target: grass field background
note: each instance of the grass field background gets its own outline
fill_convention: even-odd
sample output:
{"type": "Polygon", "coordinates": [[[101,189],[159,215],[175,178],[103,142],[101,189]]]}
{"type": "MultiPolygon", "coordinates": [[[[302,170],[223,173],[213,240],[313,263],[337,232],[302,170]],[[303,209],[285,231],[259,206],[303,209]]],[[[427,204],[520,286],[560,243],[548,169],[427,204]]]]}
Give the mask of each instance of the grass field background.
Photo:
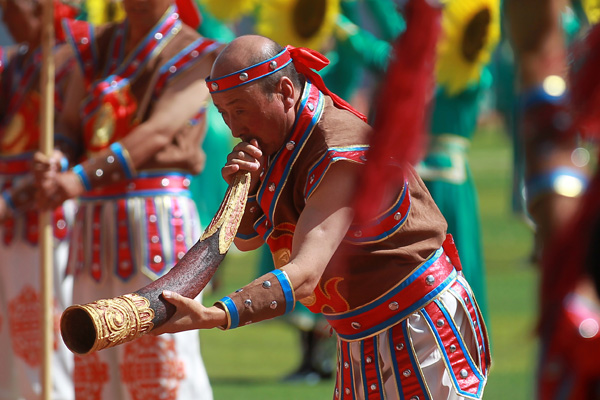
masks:
{"type": "MultiPolygon", "coordinates": [[[[512,214],[510,209],[511,159],[510,141],[500,129],[480,129],[476,136],[469,156],[479,194],[485,259],[487,271],[489,300],[491,319],[488,323],[491,338],[493,364],[484,398],[488,400],[521,400],[533,398],[533,380],[536,351],[536,343],[533,331],[535,321],[537,282],[536,268],[528,262],[532,246],[532,232],[524,223],[512,214]]],[[[281,379],[299,364],[300,355],[297,332],[283,321],[273,320],[226,332],[215,330],[200,332],[203,356],[213,388],[215,400],[283,399],[287,400],[332,399],[334,381],[330,380],[313,385],[280,383],[281,379]]],[[[209,304],[254,279],[257,269],[254,254],[233,251],[228,254],[220,272],[222,283],[218,289],[205,296],[204,303],[209,304]]]]}

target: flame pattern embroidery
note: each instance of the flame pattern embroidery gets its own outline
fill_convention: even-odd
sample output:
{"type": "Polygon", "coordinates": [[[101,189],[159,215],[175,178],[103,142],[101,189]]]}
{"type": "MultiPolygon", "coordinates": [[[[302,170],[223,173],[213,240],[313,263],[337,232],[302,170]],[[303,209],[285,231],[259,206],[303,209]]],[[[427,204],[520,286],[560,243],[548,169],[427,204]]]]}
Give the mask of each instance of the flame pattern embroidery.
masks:
{"type": "Polygon", "coordinates": [[[322,285],[319,284],[315,289],[312,296],[306,298],[301,301],[308,309],[315,313],[337,313],[349,311],[350,307],[346,299],[338,292],[338,284],[345,279],[341,277],[333,277],[322,285]]]}

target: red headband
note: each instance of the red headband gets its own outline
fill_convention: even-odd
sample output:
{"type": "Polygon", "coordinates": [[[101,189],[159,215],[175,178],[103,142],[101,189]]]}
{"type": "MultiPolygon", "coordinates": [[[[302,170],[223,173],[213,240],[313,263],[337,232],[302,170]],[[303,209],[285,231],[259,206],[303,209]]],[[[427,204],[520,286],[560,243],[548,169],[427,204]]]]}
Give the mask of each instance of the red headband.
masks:
{"type": "Polygon", "coordinates": [[[330,96],[338,108],[345,109],[353,113],[366,122],[366,117],[361,113],[354,109],[351,105],[341,98],[330,91],[324,83],[320,75],[316,73],[313,69],[318,71],[329,64],[329,60],[324,56],[318,52],[307,48],[297,48],[289,45],[275,56],[262,62],[216,79],[207,78],[206,81],[208,88],[211,93],[217,93],[232,89],[246,84],[274,73],[288,65],[292,60],[297,71],[302,74],[318,88],[324,93],[330,96]]]}

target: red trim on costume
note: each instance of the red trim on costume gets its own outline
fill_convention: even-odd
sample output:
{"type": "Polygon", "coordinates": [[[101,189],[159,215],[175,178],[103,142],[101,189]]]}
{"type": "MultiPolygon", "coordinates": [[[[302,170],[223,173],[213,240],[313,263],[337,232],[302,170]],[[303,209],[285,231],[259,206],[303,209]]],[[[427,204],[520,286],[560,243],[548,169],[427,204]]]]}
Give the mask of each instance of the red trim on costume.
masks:
{"type": "Polygon", "coordinates": [[[15,221],[14,217],[10,216],[4,221],[3,226],[4,235],[3,236],[3,242],[7,245],[11,243],[14,238],[15,225],[15,221]]]}
{"type": "MultiPolygon", "coordinates": [[[[452,371],[461,390],[476,397],[482,384],[482,380],[478,378],[475,372],[467,360],[470,358],[474,359],[477,357],[472,357],[467,353],[463,352],[459,339],[453,331],[451,327],[453,323],[447,319],[436,302],[431,302],[425,308],[425,310],[435,324],[431,328],[436,330],[444,346],[445,351],[450,363],[448,366],[452,371]],[[464,370],[468,372],[466,377],[461,377],[460,372],[464,370]],[[455,350],[449,350],[452,345],[455,350]],[[437,323],[442,320],[444,324],[437,323]]],[[[460,286],[457,282],[453,287],[460,286]]],[[[483,343],[478,340],[477,343],[483,343]]],[[[462,343],[466,346],[468,344],[462,343]]]]}
{"type": "Polygon", "coordinates": [[[178,175],[162,175],[154,177],[141,177],[120,182],[107,186],[91,190],[84,193],[81,197],[84,200],[92,200],[103,197],[117,197],[129,195],[139,195],[143,192],[149,191],[153,192],[158,191],[170,192],[175,191],[187,191],[189,186],[189,177],[178,175]]]}
{"type": "Polygon", "coordinates": [[[173,244],[174,248],[174,254],[175,262],[179,261],[187,251],[187,248],[185,240],[184,222],[179,199],[175,198],[174,197],[172,205],[172,213],[170,221],[173,232],[173,238],[175,239],[173,244]]]}
{"type": "Polygon", "coordinates": [[[213,80],[209,78],[206,80],[208,89],[212,93],[225,91],[261,78],[274,72],[275,70],[280,69],[290,61],[291,57],[290,53],[284,50],[274,57],[249,67],[213,80]]]}
{"type": "Polygon", "coordinates": [[[117,213],[117,236],[116,240],[118,259],[114,261],[117,263],[117,274],[121,279],[126,280],[132,276],[134,272],[134,262],[131,251],[130,244],[129,235],[127,201],[126,199],[120,199],[116,201],[117,213]]]}
{"type": "Polygon", "coordinates": [[[349,317],[342,314],[323,314],[329,323],[342,338],[346,336],[353,337],[380,325],[384,330],[386,321],[394,318],[400,313],[405,312],[428,295],[435,292],[438,287],[456,270],[443,252],[434,262],[407,285],[403,287],[407,279],[414,276],[410,275],[385,294],[368,304],[349,312],[349,317]],[[435,281],[431,285],[427,281],[429,276],[435,277],[435,281]],[[395,291],[391,297],[382,300],[386,295],[395,291]],[[397,303],[397,306],[389,307],[393,303],[397,303]]]}
{"type": "Polygon", "coordinates": [[[348,160],[356,162],[363,165],[366,161],[365,155],[367,147],[363,148],[365,149],[357,150],[349,148],[348,150],[340,149],[329,149],[325,155],[310,171],[304,192],[305,201],[307,200],[320,182],[325,173],[333,163],[341,159],[344,160],[348,160]]]}
{"type": "MultiPolygon", "coordinates": [[[[72,248],[76,242],[77,253],[73,254],[71,249],[69,252],[69,258],[68,256],[66,275],[74,275],[80,271],[83,267],[84,263],[84,254],[83,250],[84,236],[83,231],[79,230],[74,232],[74,234],[71,240],[71,246],[72,248]]],[[[75,216],[75,227],[82,227],[84,222],[84,212],[77,212],[75,216]]]]}
{"type": "Polygon", "coordinates": [[[162,243],[160,243],[160,234],[158,224],[158,217],[153,198],[146,198],[146,205],[147,224],[148,254],[147,266],[149,270],[158,275],[161,275],[165,267],[164,253],[162,247],[162,243]]]}
{"type": "Polygon", "coordinates": [[[408,184],[406,180],[402,191],[398,196],[395,203],[384,213],[376,217],[371,221],[361,224],[353,223],[346,234],[345,239],[346,240],[356,244],[368,244],[383,241],[400,230],[406,221],[410,212],[411,202],[410,192],[408,184]]]}
{"type": "Polygon", "coordinates": [[[490,365],[490,357],[488,337],[485,327],[483,318],[478,308],[476,310],[472,302],[473,296],[468,294],[464,287],[459,283],[455,283],[451,289],[458,296],[463,299],[463,303],[467,310],[475,331],[477,342],[484,345],[484,348],[478,349],[479,357],[479,361],[481,366],[481,370],[484,375],[486,374],[490,365]]]}
{"type": "Polygon", "coordinates": [[[430,398],[423,391],[423,389],[419,381],[420,371],[415,371],[411,359],[411,354],[416,358],[409,338],[406,338],[403,331],[402,324],[398,324],[390,329],[390,335],[393,339],[393,356],[396,360],[398,367],[393,369],[397,373],[396,380],[400,382],[404,399],[409,399],[413,398],[426,399],[430,398]]]}
{"type": "MultiPolygon", "coordinates": [[[[276,195],[279,195],[287,177],[286,173],[289,172],[288,165],[293,156],[297,156],[301,152],[295,151],[296,147],[291,151],[283,147],[278,155],[272,168],[267,177],[269,181],[264,181],[261,186],[258,198],[261,207],[265,212],[267,219],[272,218],[270,210],[276,195]],[[275,191],[269,189],[275,185],[275,191]]],[[[320,91],[315,85],[311,85],[309,94],[306,103],[313,103],[313,110],[305,106],[296,120],[296,125],[289,140],[295,142],[297,147],[301,141],[319,108],[317,107],[320,95],[320,91]]],[[[261,227],[261,231],[256,230],[263,236],[266,230],[261,227]]]]}
{"type": "MultiPolygon", "coordinates": [[[[352,359],[350,355],[348,342],[340,341],[339,344],[341,356],[341,364],[338,369],[341,375],[341,380],[336,381],[336,388],[338,391],[340,399],[345,400],[349,399],[354,400],[355,398],[352,394],[354,387],[353,372],[354,366],[352,363],[352,359]]],[[[335,397],[337,400],[338,396],[335,397]]]]}
{"type": "Polygon", "coordinates": [[[32,244],[37,244],[39,239],[39,222],[38,213],[34,212],[27,212],[25,215],[25,228],[26,232],[25,237],[28,242],[32,244]]]}
{"type": "Polygon", "coordinates": [[[197,46],[189,51],[173,64],[169,65],[169,68],[165,72],[160,75],[155,87],[155,96],[163,89],[170,77],[178,71],[186,66],[186,64],[191,63],[201,58],[206,50],[212,45],[216,43],[216,41],[204,38],[200,38],[197,46]]]}
{"type": "Polygon", "coordinates": [[[30,157],[11,160],[6,158],[0,157],[0,174],[7,175],[15,175],[29,173],[31,170],[32,165],[30,157]]]}
{"type": "Polygon", "coordinates": [[[374,344],[374,339],[370,338],[363,341],[362,345],[363,345],[362,361],[364,368],[364,374],[363,378],[365,381],[363,385],[365,392],[365,398],[369,400],[381,400],[382,388],[379,387],[379,379],[377,366],[379,365],[379,354],[375,351],[374,344]]]}
{"type": "Polygon", "coordinates": [[[86,87],[92,83],[96,70],[97,60],[95,56],[93,47],[95,46],[93,39],[94,27],[90,24],[86,22],[77,20],[64,19],[62,22],[66,38],[76,54],[76,57],[81,68],[86,87]]]}
{"type": "Polygon", "coordinates": [[[92,237],[92,244],[91,249],[92,253],[91,274],[94,280],[99,282],[102,277],[102,270],[100,262],[101,260],[101,240],[101,213],[102,207],[100,204],[96,204],[93,209],[92,237]]]}

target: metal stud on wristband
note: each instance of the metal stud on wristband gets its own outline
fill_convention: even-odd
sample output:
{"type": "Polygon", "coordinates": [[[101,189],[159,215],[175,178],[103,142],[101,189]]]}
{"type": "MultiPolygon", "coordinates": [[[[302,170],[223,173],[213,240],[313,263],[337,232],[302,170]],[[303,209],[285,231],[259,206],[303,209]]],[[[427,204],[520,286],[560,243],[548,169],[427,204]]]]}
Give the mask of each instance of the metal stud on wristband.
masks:
{"type": "Polygon", "coordinates": [[[73,171],[78,175],[87,191],[116,182],[126,179],[131,179],[136,175],[128,153],[118,142],[112,144],[109,149],[105,150],[97,156],[73,167],[73,171]]]}
{"type": "Polygon", "coordinates": [[[283,271],[277,269],[262,276],[243,288],[223,298],[215,303],[224,309],[227,315],[228,323],[223,329],[230,329],[282,315],[293,310],[295,303],[295,296],[293,288],[287,274],[283,271]]]}

